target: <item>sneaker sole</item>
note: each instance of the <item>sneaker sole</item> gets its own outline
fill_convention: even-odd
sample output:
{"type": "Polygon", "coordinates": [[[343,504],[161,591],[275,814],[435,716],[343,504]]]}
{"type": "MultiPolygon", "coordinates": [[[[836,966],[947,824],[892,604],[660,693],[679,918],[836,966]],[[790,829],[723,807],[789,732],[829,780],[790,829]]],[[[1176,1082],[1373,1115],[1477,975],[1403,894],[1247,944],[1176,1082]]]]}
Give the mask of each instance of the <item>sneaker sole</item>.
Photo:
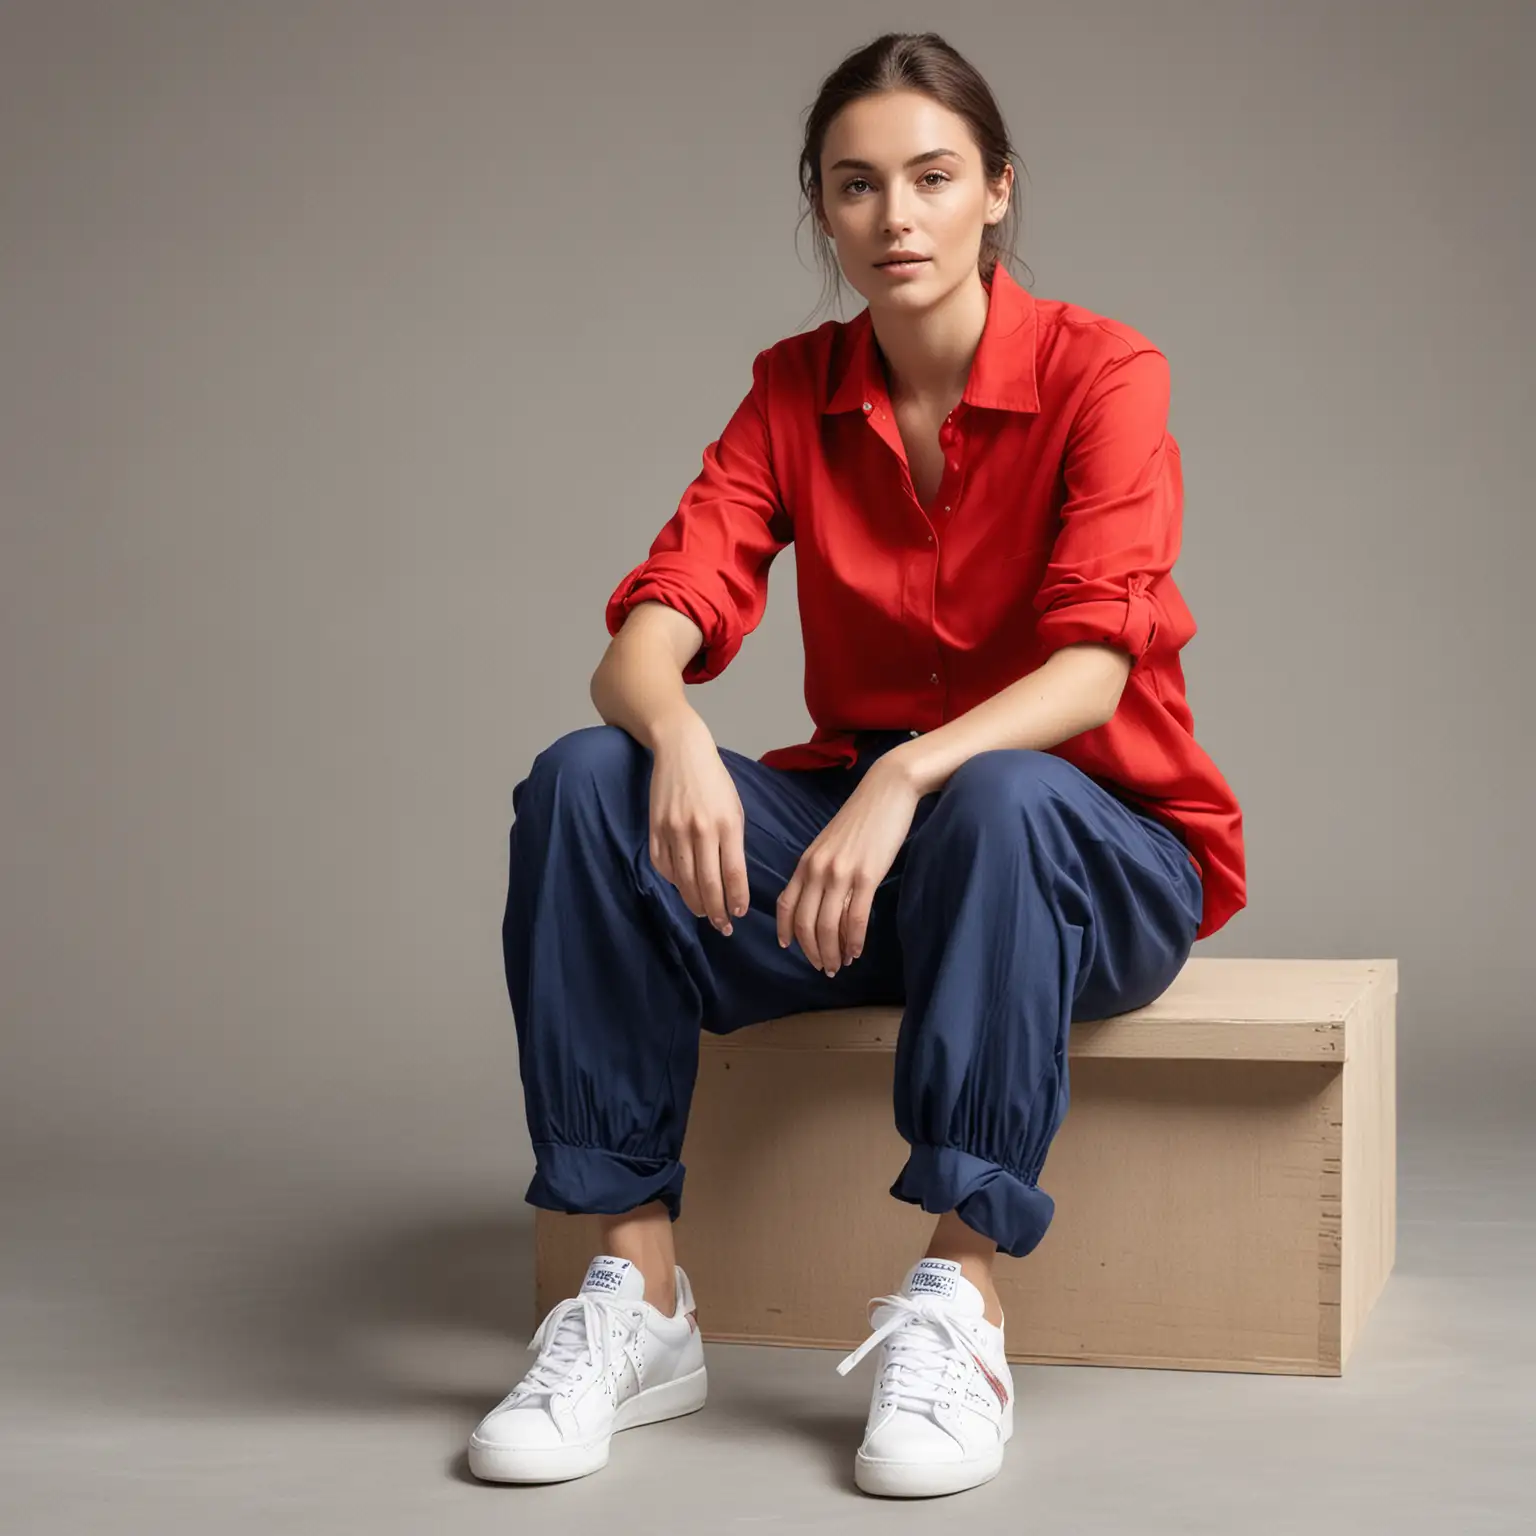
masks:
{"type": "Polygon", "coordinates": [[[596,1471],[607,1465],[612,1435],[625,1430],[682,1416],[704,1407],[707,1394],[706,1368],[702,1366],[689,1375],[642,1390],[618,1406],[610,1432],[585,1443],[538,1449],[525,1449],[484,1441],[472,1434],[469,1441],[468,1462],[473,1476],[489,1482],[540,1483],[570,1480],[596,1471]]]}
{"type": "Polygon", "coordinates": [[[887,1497],[929,1497],[954,1493],[980,1485],[996,1477],[1002,1468],[1003,1449],[1001,1445],[987,1457],[958,1462],[923,1463],[875,1460],[858,1453],[855,1459],[855,1481],[858,1488],[868,1494],[887,1497]]]}

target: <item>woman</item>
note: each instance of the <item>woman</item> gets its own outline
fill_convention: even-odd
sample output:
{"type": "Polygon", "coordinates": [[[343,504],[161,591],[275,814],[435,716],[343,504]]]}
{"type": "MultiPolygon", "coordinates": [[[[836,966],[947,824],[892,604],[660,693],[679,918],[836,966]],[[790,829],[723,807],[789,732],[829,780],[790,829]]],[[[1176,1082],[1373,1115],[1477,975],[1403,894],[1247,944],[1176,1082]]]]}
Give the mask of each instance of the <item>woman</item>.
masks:
{"type": "Polygon", "coordinates": [[[1035,1248],[1055,1208],[1036,1180],[1068,1106],[1067,1027],[1147,1005],[1178,975],[1192,946],[1246,904],[1240,810],[1224,779],[1194,740],[1178,653],[1196,629],[1170,574],[1181,544],[1182,486],[1178,446],[1166,430],[1169,366],[1155,346],[1125,324],[1025,292],[1001,261],[1014,155],[991,92],[970,65],[932,33],[879,37],[829,76],[807,120],[800,181],[823,242],[868,305],[855,319],[789,337],[756,356],[752,384],[644,561],[622,580],[606,607],[611,643],[592,681],[602,725],[575,731],[541,752],[515,793],[504,945],[536,1171],[526,1199],[549,1210],[604,1213],[603,1253],[535,1335],[536,1363],[471,1436],[471,1470],[492,1481],[561,1481],[605,1465],[613,1431],[693,1411],[705,1402],[705,1369],[692,1294],[671,1242],[685,1173],[679,1161],[703,1028],[721,1033],[791,1012],[902,1003],[894,1118],[912,1153],[889,1192],[940,1216],[931,1242],[895,1292],[874,1302],[872,1337],[841,1368],[879,1348],[869,1421],[854,1467],[859,1488],[888,1496],[958,1492],[997,1474],[1014,1417],[993,1258],[1035,1248]],[[812,740],[751,759],[716,745],[683,686],[718,676],[764,613],[769,562],[794,539],[812,740]]]}

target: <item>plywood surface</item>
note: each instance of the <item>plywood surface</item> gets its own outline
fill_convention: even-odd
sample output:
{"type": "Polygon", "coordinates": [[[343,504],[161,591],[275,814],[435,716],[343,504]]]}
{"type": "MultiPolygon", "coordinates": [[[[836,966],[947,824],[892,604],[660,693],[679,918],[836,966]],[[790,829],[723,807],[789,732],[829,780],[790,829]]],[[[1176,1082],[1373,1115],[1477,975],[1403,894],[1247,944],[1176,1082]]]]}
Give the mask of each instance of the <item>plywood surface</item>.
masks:
{"type": "MultiPolygon", "coordinates": [[[[1072,1024],[1071,1106],[1039,1178],[1057,1208],[1044,1240],[1026,1259],[998,1258],[997,1281],[1007,1316],[1010,1360],[1337,1376],[1394,1263],[1396,1215],[1396,960],[1209,960],[1201,957],[1151,1006],[1113,1019],[1072,1024]]],[[[893,1289],[932,1231],[933,1216],[886,1194],[908,1151],[892,1124],[890,1100],[899,1008],[806,1013],[702,1040],[697,1089],[682,1158],[688,1171],[676,1247],[695,1287],[705,1339],[851,1348],[865,1336],[867,1299],[893,1289]]],[[[574,1287],[599,1237],[600,1219],[540,1214],[536,1223],[540,1312],[574,1287]]]]}
{"type": "MultiPolygon", "coordinates": [[[[1192,957],[1170,987],[1149,1006],[1105,1020],[1074,1022],[1069,1039],[1070,1056],[1164,1059],[1343,1061],[1348,1053],[1351,1020],[1360,1018],[1379,992],[1396,996],[1397,960],[1256,959],[1192,957]]],[[[831,1010],[793,1015],[719,1035],[704,1035],[702,1051],[893,1051],[901,1019],[900,1007],[831,1010]]]]}

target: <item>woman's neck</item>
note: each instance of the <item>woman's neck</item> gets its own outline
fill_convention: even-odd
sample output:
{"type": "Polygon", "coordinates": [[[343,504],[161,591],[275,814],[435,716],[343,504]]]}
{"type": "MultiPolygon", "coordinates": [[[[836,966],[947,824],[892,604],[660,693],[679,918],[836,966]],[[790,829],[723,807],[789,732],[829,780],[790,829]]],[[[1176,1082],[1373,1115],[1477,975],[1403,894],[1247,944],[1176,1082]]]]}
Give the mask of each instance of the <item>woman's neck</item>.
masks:
{"type": "Polygon", "coordinates": [[[918,313],[871,306],[871,320],[892,404],[948,405],[962,396],[969,377],[971,365],[985,327],[991,297],[977,270],[970,279],[934,305],[918,313]]]}

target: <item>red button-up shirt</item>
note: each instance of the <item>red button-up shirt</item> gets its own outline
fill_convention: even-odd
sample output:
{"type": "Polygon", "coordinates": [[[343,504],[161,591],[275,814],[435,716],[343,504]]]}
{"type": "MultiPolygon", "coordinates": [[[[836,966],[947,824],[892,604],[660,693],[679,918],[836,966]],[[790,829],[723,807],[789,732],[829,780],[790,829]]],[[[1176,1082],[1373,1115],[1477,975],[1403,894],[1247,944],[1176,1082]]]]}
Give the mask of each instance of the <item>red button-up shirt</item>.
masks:
{"type": "Polygon", "coordinates": [[[682,675],[689,683],[721,674],[765,612],[769,564],[793,539],[812,739],[764,753],[759,761],[784,769],[852,763],[858,730],[935,729],[1035,669],[1064,644],[1108,641],[1134,658],[1114,717],[1048,749],[1181,833],[1203,881],[1202,939],[1247,904],[1242,816],[1236,797],[1195,737],[1179,653],[1198,628],[1170,572],[1180,551],[1183,495],[1180,448],[1166,426],[1171,383],[1166,356],[1131,327],[1062,301],[1034,298],[999,264],[988,282],[989,308],[962,400],[940,429],[944,474],[929,505],[919,502],[887,388],[868,311],[781,340],[755,357],[751,385],[643,561],[624,577],[607,602],[606,627],[615,635],[634,605],[655,599],[692,617],[705,641],[682,675]]]}

